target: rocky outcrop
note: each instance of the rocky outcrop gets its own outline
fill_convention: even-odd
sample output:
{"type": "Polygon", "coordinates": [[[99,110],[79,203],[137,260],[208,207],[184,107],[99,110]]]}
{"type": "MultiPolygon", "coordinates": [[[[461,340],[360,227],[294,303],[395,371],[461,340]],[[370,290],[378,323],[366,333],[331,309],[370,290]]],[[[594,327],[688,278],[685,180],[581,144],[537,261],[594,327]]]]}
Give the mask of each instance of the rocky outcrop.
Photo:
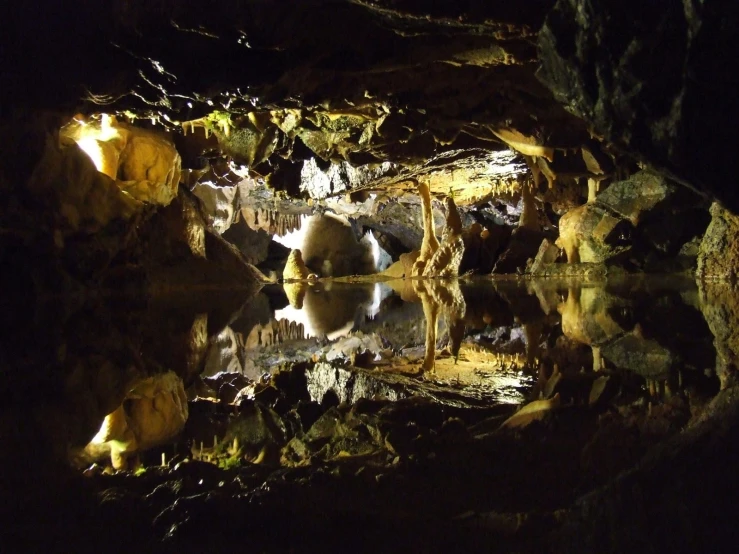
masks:
{"type": "Polygon", "coordinates": [[[282,275],[284,280],[306,280],[311,273],[304,263],[301,251],[297,249],[292,249],[289,255],[282,275]]]}
{"type": "Polygon", "coordinates": [[[733,214],[715,202],[711,207],[710,212],[713,218],[706,231],[699,248],[697,266],[697,277],[702,280],[715,280],[735,283],[739,277],[739,242],[737,238],[739,234],[739,217],[733,214]]]}
{"type": "MultiPolygon", "coordinates": [[[[652,267],[665,269],[660,263],[677,257],[683,245],[703,233],[706,220],[706,215],[698,198],[672,184],[664,178],[652,172],[642,171],[625,180],[615,182],[596,196],[594,200],[570,211],[559,220],[560,234],[557,244],[566,251],[568,263],[613,263],[645,269],[652,267]]],[[[685,267],[679,267],[680,260],[674,265],[674,269],[688,269],[694,261],[687,259],[685,267]]]]}
{"type": "Polygon", "coordinates": [[[360,242],[349,224],[340,218],[330,215],[318,215],[308,219],[302,248],[303,258],[307,267],[314,273],[323,277],[335,277],[351,275],[367,275],[375,272],[375,263],[371,247],[365,242],[360,242]]]}
{"type": "Polygon", "coordinates": [[[87,119],[79,115],[61,129],[62,138],[73,140],[90,158],[100,172],[115,180],[118,187],[132,197],[142,202],[166,205],[176,196],[180,181],[181,163],[180,156],[171,141],[161,134],[118,122],[114,116],[103,115],[98,119],[87,119]]]}
{"type": "Polygon", "coordinates": [[[234,221],[236,213],[235,199],[237,191],[237,187],[219,187],[204,183],[198,183],[192,188],[192,192],[203,202],[204,213],[209,224],[217,233],[222,234],[230,228],[234,221]]]}
{"type": "Polygon", "coordinates": [[[78,463],[88,464],[107,455],[111,457],[112,464],[115,469],[135,469],[135,465],[129,465],[127,459],[142,451],[172,439],[183,429],[188,416],[188,405],[182,381],[174,372],[170,372],[145,379],[136,385],[127,395],[123,403],[115,410],[107,415],[98,433],[77,457],[78,463]]]}
{"type": "Polygon", "coordinates": [[[739,6],[716,1],[660,6],[636,2],[618,3],[605,0],[560,0],[549,14],[539,36],[538,48],[541,65],[538,76],[570,112],[588,122],[596,135],[652,164],[677,180],[721,200],[730,209],[739,210],[739,192],[729,184],[734,181],[734,170],[731,163],[705,163],[706,160],[731,160],[734,155],[734,144],[726,139],[729,123],[738,114],[733,89],[738,47],[733,39],[739,19],[739,6]]]}
{"type": "Polygon", "coordinates": [[[43,141],[39,151],[25,153],[26,157],[40,156],[33,162],[34,168],[28,178],[27,189],[55,212],[55,221],[48,222],[59,227],[60,232],[67,234],[74,232],[90,233],[98,231],[116,219],[128,220],[136,213],[143,209],[142,202],[125,192],[114,179],[98,170],[88,155],[75,143],[69,138],[59,135],[57,131],[39,128],[27,131],[34,134],[36,140],[43,141]]]}

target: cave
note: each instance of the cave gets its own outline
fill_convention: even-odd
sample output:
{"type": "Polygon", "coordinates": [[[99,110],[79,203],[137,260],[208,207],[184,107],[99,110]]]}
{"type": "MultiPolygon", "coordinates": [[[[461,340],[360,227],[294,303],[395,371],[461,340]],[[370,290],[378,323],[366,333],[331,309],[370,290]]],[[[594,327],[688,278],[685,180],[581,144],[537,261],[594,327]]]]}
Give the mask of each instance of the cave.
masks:
{"type": "Polygon", "coordinates": [[[733,181],[739,4],[718,0],[653,3],[628,0],[524,0],[520,2],[383,0],[84,2],[2,7],[0,206],[0,339],[2,550],[17,552],[205,552],[248,548],[257,552],[735,552],[739,540],[731,506],[739,492],[739,295],[739,192],[733,181]]]}

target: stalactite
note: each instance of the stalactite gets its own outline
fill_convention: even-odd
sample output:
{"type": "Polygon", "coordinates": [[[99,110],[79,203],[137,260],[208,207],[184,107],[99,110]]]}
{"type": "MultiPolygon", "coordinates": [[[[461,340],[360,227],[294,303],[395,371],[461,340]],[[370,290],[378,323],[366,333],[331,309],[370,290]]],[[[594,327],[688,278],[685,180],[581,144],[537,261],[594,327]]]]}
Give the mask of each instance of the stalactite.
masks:
{"type": "Polygon", "coordinates": [[[287,214],[276,211],[263,208],[242,208],[242,215],[249,228],[256,231],[262,230],[271,235],[276,235],[282,237],[290,233],[301,229],[302,225],[302,218],[300,214],[287,214]]]}
{"type": "Polygon", "coordinates": [[[533,192],[528,184],[525,184],[522,188],[522,202],[523,206],[519,222],[519,227],[525,228],[534,231],[540,231],[540,226],[538,220],[537,211],[534,202],[533,192]]]}

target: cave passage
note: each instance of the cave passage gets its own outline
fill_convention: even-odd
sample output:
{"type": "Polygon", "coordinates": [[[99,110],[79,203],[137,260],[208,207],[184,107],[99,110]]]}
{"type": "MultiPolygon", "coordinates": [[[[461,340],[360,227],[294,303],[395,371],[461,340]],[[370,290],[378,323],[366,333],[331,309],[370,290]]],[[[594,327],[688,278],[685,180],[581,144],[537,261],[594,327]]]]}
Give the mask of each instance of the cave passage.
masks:
{"type": "Polygon", "coordinates": [[[8,4],[0,9],[0,380],[0,552],[272,552],[657,553],[736,552],[739,485],[739,191],[735,184],[739,2],[708,0],[658,3],[641,0],[434,0],[350,0],[72,1],[8,4]]]}

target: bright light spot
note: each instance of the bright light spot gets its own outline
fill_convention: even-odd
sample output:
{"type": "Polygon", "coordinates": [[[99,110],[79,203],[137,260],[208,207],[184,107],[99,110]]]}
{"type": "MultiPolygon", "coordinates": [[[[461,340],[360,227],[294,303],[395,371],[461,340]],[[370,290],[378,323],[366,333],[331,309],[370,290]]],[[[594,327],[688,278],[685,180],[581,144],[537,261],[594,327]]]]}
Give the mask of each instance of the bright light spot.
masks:
{"type": "Polygon", "coordinates": [[[90,442],[92,444],[105,444],[109,429],[109,422],[110,414],[104,420],[101,427],[97,433],[90,442]]]}
{"type": "MultiPolygon", "coordinates": [[[[115,139],[119,137],[119,131],[115,124],[115,120],[111,115],[104,114],[99,124],[95,123],[93,124],[82,122],[75,120],[80,126],[79,131],[79,138],[75,139],[79,146],[88,156],[93,162],[98,171],[108,174],[105,170],[112,172],[112,168],[118,164],[110,163],[106,164],[106,161],[111,162],[113,160],[106,160],[105,150],[102,143],[115,139]]],[[[116,175],[107,175],[114,179],[116,175]]]]}
{"type": "Polygon", "coordinates": [[[375,269],[379,268],[380,260],[380,248],[379,244],[372,231],[373,230],[369,230],[365,235],[371,245],[372,252],[374,263],[375,269]]]}
{"type": "Polygon", "coordinates": [[[367,308],[366,313],[367,316],[372,319],[380,312],[380,308],[383,298],[382,289],[379,283],[375,283],[373,290],[373,300],[371,305],[367,308]]]}
{"type": "Polygon", "coordinates": [[[79,139],[77,142],[78,146],[85,152],[92,161],[98,171],[102,172],[104,160],[104,154],[100,143],[95,137],[90,136],[79,139]]]}

